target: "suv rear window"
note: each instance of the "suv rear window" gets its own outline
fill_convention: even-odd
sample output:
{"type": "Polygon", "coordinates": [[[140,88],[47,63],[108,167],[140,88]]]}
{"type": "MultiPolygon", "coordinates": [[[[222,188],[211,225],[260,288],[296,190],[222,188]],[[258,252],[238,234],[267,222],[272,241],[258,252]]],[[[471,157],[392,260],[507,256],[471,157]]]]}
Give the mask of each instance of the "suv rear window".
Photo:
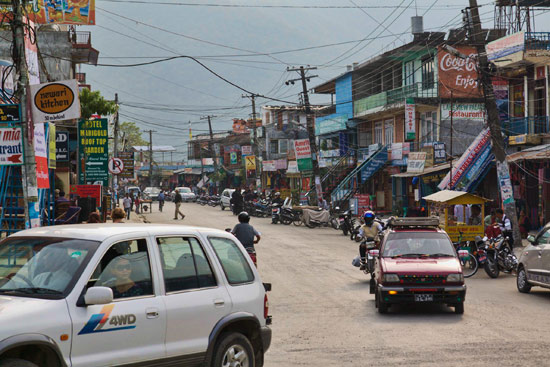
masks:
{"type": "Polygon", "coordinates": [[[234,285],[252,282],[254,279],[254,275],[238,244],[231,240],[226,238],[213,237],[209,237],[209,240],[224,270],[226,276],[230,284],[234,285]]]}
{"type": "Polygon", "coordinates": [[[448,237],[444,233],[426,232],[398,232],[389,234],[383,248],[382,257],[402,257],[427,255],[456,256],[454,248],[448,237]]]}

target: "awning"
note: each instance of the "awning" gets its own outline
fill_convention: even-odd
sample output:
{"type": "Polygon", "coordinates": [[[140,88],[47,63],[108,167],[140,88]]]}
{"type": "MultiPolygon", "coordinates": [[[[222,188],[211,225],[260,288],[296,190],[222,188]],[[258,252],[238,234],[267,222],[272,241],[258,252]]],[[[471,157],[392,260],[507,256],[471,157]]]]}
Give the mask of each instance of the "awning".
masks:
{"type": "MultiPolygon", "coordinates": [[[[185,174],[196,175],[200,175],[203,170],[202,168],[192,167],[194,168],[188,168],[180,169],[173,172],[176,174],[185,174]]],[[[204,173],[214,172],[212,171],[215,170],[211,167],[204,167],[204,173]]]]}
{"type": "Polygon", "coordinates": [[[546,144],[526,149],[520,152],[514,153],[507,156],[507,162],[514,162],[524,160],[550,160],[550,144],[546,144]]]}
{"type": "Polygon", "coordinates": [[[451,164],[450,162],[448,163],[444,163],[432,166],[432,167],[425,168],[423,172],[421,173],[412,173],[406,172],[392,175],[392,177],[397,178],[402,178],[420,176],[444,170],[449,169],[451,164]]]}
{"type": "Polygon", "coordinates": [[[483,204],[486,202],[491,200],[466,192],[462,191],[447,190],[443,190],[436,193],[423,197],[423,199],[429,202],[445,203],[449,205],[464,204],[483,204]]]}

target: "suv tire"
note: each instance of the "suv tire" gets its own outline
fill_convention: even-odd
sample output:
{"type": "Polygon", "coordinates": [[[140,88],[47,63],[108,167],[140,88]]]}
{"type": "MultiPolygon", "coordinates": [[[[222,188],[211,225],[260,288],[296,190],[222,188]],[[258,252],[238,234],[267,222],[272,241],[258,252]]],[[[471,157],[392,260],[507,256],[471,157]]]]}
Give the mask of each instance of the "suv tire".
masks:
{"type": "Polygon", "coordinates": [[[214,351],[214,357],[212,367],[220,367],[228,365],[234,365],[230,363],[233,362],[239,361],[241,367],[255,367],[255,360],[253,347],[247,337],[241,333],[233,332],[229,332],[221,335],[214,351]]]}
{"type": "Polygon", "coordinates": [[[225,209],[225,205],[224,207],[223,203],[220,203],[221,210],[224,211],[225,209]]]}
{"type": "Polygon", "coordinates": [[[382,301],[379,292],[376,292],[375,295],[375,304],[377,309],[380,314],[385,314],[388,312],[390,304],[389,306],[389,304],[382,301]]]}
{"type": "Polygon", "coordinates": [[[15,359],[9,358],[11,359],[6,359],[0,360],[0,367],[38,367],[37,365],[31,362],[25,360],[19,359],[15,359]]]}

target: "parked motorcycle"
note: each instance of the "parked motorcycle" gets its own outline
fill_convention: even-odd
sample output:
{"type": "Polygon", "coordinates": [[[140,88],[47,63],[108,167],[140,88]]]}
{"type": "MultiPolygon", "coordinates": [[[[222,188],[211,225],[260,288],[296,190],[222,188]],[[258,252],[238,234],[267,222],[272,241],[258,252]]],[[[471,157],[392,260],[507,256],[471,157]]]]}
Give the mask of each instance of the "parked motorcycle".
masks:
{"type": "Polygon", "coordinates": [[[202,195],[195,201],[202,206],[205,206],[208,202],[208,196],[206,195],[202,195]]]}
{"type": "Polygon", "coordinates": [[[500,271],[509,272],[517,271],[518,260],[513,252],[510,238],[501,235],[493,239],[487,241],[485,247],[486,257],[486,261],[484,268],[487,274],[492,278],[498,278],[500,271]]]}
{"type": "Polygon", "coordinates": [[[345,236],[349,236],[348,235],[352,230],[355,226],[355,219],[352,214],[350,209],[340,214],[338,218],[339,220],[339,227],[342,231],[344,235],[345,236]]]}
{"type": "Polygon", "coordinates": [[[300,210],[296,210],[288,207],[283,206],[281,209],[280,219],[282,224],[289,225],[292,223],[296,226],[300,226],[302,223],[302,213],[300,210]]]}
{"type": "Polygon", "coordinates": [[[213,195],[209,197],[208,198],[208,205],[214,207],[220,205],[221,197],[217,195],[213,195]]]}
{"type": "Polygon", "coordinates": [[[280,215],[281,213],[281,204],[273,204],[272,207],[272,214],[271,212],[272,220],[272,224],[276,224],[280,221],[281,221],[280,215]]]}

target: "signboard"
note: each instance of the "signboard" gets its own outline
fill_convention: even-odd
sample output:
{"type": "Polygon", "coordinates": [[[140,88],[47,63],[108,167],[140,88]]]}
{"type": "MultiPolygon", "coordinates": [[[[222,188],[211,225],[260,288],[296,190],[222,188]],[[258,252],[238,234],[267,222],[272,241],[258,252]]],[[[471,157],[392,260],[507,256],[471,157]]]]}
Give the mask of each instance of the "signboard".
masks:
{"type": "Polygon", "coordinates": [[[22,128],[18,127],[16,128],[0,128],[0,166],[7,165],[22,165],[23,161],[22,154],[23,156],[22,128]]]}
{"type": "Polygon", "coordinates": [[[287,174],[290,173],[295,173],[293,174],[299,173],[298,164],[297,166],[297,161],[288,161],[287,174]]]}
{"type": "Polygon", "coordinates": [[[389,158],[391,160],[399,160],[403,159],[403,154],[402,143],[392,143],[391,146],[391,152],[389,158]]]}
{"type": "Polygon", "coordinates": [[[33,0],[27,11],[29,18],[38,24],[61,24],[84,25],[95,25],[95,0],[33,0]]]}
{"type": "Polygon", "coordinates": [[[246,156],[245,163],[246,170],[255,170],[256,168],[256,163],[255,156],[253,155],[249,156],[246,156]]]}
{"type": "Polygon", "coordinates": [[[453,103],[451,107],[451,103],[441,103],[441,120],[451,119],[451,111],[453,119],[465,120],[474,121],[484,122],[486,119],[486,110],[484,104],[478,103],[453,103]]]}
{"type": "Polygon", "coordinates": [[[49,188],[49,181],[48,158],[48,153],[45,134],[44,123],[38,123],[34,125],[34,141],[35,157],[36,167],[37,187],[45,189],[49,188]]]}
{"type": "Polygon", "coordinates": [[[486,48],[488,60],[493,60],[497,59],[522,51],[524,48],[524,42],[525,36],[523,31],[522,31],[498,39],[487,44],[486,48]]]}
{"type": "Polygon", "coordinates": [[[54,124],[50,123],[49,125],[48,132],[48,168],[51,169],[55,169],[56,167],[56,128],[54,124]]]}
{"type": "Polygon", "coordinates": [[[78,132],[79,136],[78,144],[79,148],[78,151],[79,157],[78,161],[79,167],[79,183],[84,184],[90,184],[107,186],[109,177],[108,168],[108,119],[96,119],[94,120],[80,120],[78,125],[79,127],[78,132]]]}
{"type": "Polygon", "coordinates": [[[231,152],[230,153],[230,164],[234,165],[238,163],[238,157],[237,152],[233,151],[231,152]]]}
{"type": "Polygon", "coordinates": [[[416,117],[414,99],[408,97],[405,104],[405,140],[415,140],[416,136],[416,117]]]}
{"type": "Polygon", "coordinates": [[[121,174],[119,174],[120,179],[121,178],[125,178],[132,179],[134,178],[134,152],[119,152],[118,154],[118,158],[122,160],[124,169],[121,174]]]}
{"type": "Polygon", "coordinates": [[[275,168],[278,170],[283,170],[287,169],[287,160],[285,159],[274,160],[275,164],[275,168]]]}
{"type": "Polygon", "coordinates": [[[497,171],[498,179],[501,195],[502,203],[505,205],[510,204],[514,202],[513,189],[510,178],[509,169],[507,161],[501,162],[497,162],[497,171]]]}
{"type": "Polygon", "coordinates": [[[70,189],[72,194],[75,194],[80,197],[83,198],[91,197],[96,199],[96,205],[99,206],[101,205],[101,185],[71,185],[70,189]]]}
{"type": "Polygon", "coordinates": [[[249,146],[243,146],[241,147],[242,153],[243,156],[252,155],[252,146],[248,145],[249,146]]]}
{"type": "Polygon", "coordinates": [[[311,158],[311,151],[309,141],[308,139],[299,139],[294,141],[294,146],[295,154],[299,170],[299,171],[303,171],[312,170],[313,166],[311,158]]]}
{"type": "Polygon", "coordinates": [[[69,161],[69,132],[63,131],[56,131],[55,135],[56,137],[56,142],[55,146],[56,152],[56,161],[61,162],[65,162],[69,161]]]}
{"type": "Polygon", "coordinates": [[[1,104],[0,107],[0,123],[17,122],[21,122],[21,112],[20,105],[18,104],[1,104]]]}
{"type": "Polygon", "coordinates": [[[34,85],[30,85],[32,118],[34,122],[45,122],[67,120],[80,118],[81,115],[77,81],[74,79],[70,80],[34,85]]]}
{"type": "Polygon", "coordinates": [[[412,173],[423,173],[424,171],[425,164],[426,160],[426,152],[410,152],[408,158],[407,172],[412,173]]]}
{"type": "Polygon", "coordinates": [[[321,117],[316,118],[315,123],[315,135],[321,135],[339,131],[348,129],[347,128],[346,124],[348,120],[348,114],[343,114],[341,115],[332,115],[321,117]]]}
{"type": "Polygon", "coordinates": [[[445,162],[447,160],[446,156],[446,152],[445,143],[437,142],[438,143],[433,143],[434,151],[434,163],[436,163],[436,164],[445,162]]]}
{"type": "Polygon", "coordinates": [[[367,181],[373,174],[385,165],[388,159],[388,154],[387,147],[384,147],[370,158],[368,162],[364,165],[361,171],[361,182],[363,183],[367,181]]]}
{"type": "MultiPolygon", "coordinates": [[[[36,85],[40,84],[39,66],[38,57],[38,49],[36,41],[36,29],[35,24],[26,17],[24,17],[24,22],[26,25],[24,29],[24,35],[25,57],[27,64],[29,85],[36,85]]],[[[43,121],[35,121],[38,122],[44,122],[43,121]]]]}
{"type": "Polygon", "coordinates": [[[268,161],[263,161],[262,164],[262,170],[267,172],[271,172],[276,171],[275,162],[276,161],[270,160],[268,161]]]}
{"type": "Polygon", "coordinates": [[[114,175],[118,175],[122,173],[124,170],[124,164],[122,160],[122,159],[115,157],[109,159],[108,164],[108,169],[110,173],[114,175]]]}
{"type": "Polygon", "coordinates": [[[443,48],[439,46],[438,53],[438,67],[440,83],[439,90],[439,94],[441,98],[477,98],[481,97],[481,92],[478,86],[478,79],[476,58],[477,54],[475,47],[465,46],[457,46],[456,49],[461,53],[468,57],[464,59],[449,53],[443,48]]]}

